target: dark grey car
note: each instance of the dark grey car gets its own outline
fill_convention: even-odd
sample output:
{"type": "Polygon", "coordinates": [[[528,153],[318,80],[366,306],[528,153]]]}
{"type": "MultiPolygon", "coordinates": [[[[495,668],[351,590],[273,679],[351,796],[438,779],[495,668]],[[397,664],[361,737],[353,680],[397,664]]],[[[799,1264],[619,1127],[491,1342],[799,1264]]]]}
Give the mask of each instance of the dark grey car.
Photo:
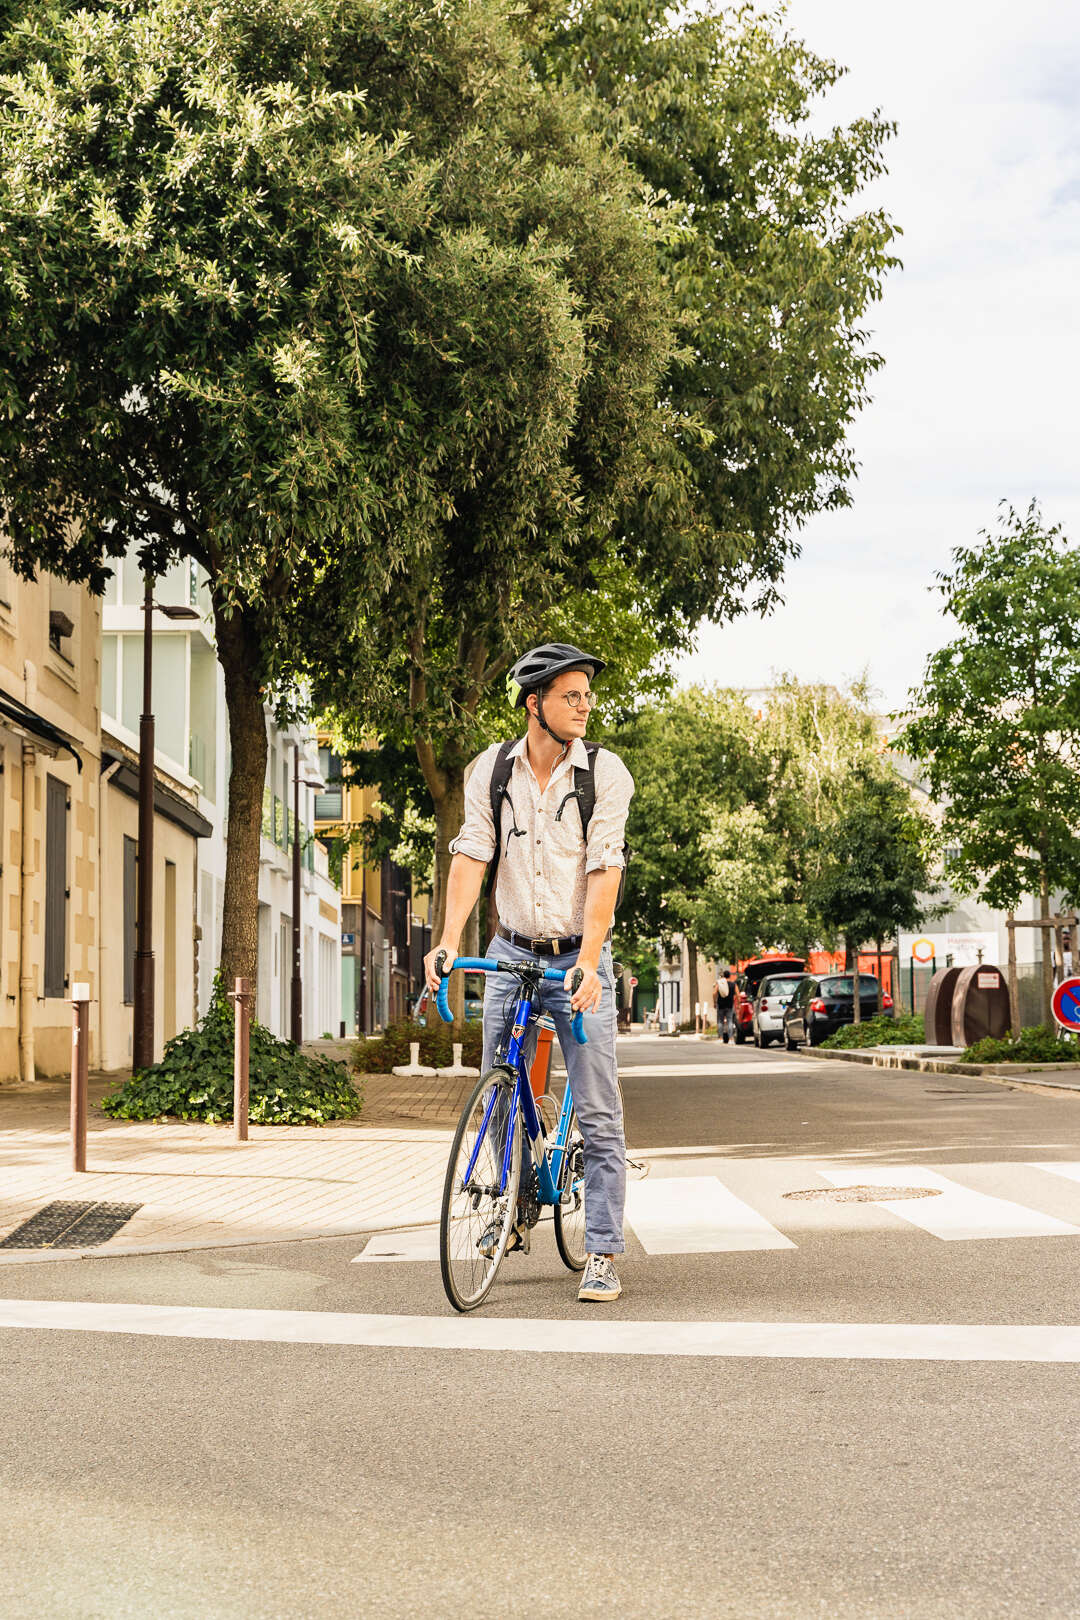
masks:
{"type": "MultiPolygon", "coordinates": [[[[788,1051],[794,1051],[801,1044],[818,1045],[838,1029],[854,1022],[854,976],[849,973],[806,978],[799,984],[783,1014],[784,1043],[788,1051]]],[[[859,974],[861,1018],[866,1021],[878,1015],[879,984],[875,975],[859,974]]],[[[883,1016],[893,1017],[893,1000],[887,993],[883,998],[883,1016]]]]}

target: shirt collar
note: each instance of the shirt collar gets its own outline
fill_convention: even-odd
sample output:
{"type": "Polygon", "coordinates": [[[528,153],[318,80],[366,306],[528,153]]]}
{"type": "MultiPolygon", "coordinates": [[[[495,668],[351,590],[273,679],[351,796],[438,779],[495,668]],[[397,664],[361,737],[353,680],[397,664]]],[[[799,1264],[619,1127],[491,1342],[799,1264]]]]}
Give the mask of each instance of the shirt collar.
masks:
{"type": "MultiPolygon", "coordinates": [[[[572,742],[567,755],[564,760],[556,764],[555,770],[559,770],[565,765],[575,768],[588,769],[588,755],[583,739],[575,738],[572,742]]],[[[524,757],[526,751],[527,737],[521,737],[515,744],[508,756],[512,761],[520,757],[524,757]]]]}

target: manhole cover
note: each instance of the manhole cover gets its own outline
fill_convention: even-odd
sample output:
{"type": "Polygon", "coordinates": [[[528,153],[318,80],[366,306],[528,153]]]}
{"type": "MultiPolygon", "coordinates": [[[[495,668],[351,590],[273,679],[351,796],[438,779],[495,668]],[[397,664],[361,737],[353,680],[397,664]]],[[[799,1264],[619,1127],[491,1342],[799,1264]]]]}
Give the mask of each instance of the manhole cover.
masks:
{"type": "Polygon", "coordinates": [[[852,1203],[895,1201],[924,1198],[940,1195],[941,1189],[936,1188],[868,1185],[859,1185],[842,1188],[818,1188],[785,1193],[783,1198],[800,1201],[823,1201],[841,1203],[852,1203]]]}

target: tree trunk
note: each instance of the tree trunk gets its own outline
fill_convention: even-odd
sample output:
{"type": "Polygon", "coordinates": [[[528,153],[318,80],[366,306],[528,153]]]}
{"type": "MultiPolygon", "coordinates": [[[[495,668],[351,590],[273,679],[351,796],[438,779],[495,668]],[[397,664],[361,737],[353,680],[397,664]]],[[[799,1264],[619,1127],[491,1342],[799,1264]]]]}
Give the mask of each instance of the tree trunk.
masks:
{"type": "Polygon", "coordinates": [[[257,983],[259,854],[267,749],[266,723],[259,674],[261,662],[258,637],[251,622],[238,610],[229,619],[214,605],[218,657],[223,669],[231,751],[231,767],[228,788],[227,850],[221,949],[221,974],[228,991],[237,975],[250,979],[253,991],[257,983]]]}
{"type": "MultiPolygon", "coordinates": [[[[437,944],[441,937],[446,915],[446,896],[450,862],[449,843],[460,831],[464,818],[464,768],[441,770],[445,790],[432,793],[436,823],[435,885],[433,904],[433,942],[437,944]]],[[[456,1025],[464,1023],[464,977],[459,973],[452,977],[448,991],[450,1006],[456,1025]]],[[[467,947],[469,932],[467,927],[462,936],[462,954],[468,954],[467,947]]]]}
{"type": "MultiPolygon", "coordinates": [[[[1054,986],[1053,979],[1053,926],[1046,922],[1040,930],[1042,941],[1042,955],[1043,1021],[1049,1029],[1053,1029],[1052,999],[1054,986]]],[[[1040,886],[1041,918],[1048,918],[1050,914],[1050,904],[1048,883],[1045,867],[1040,872],[1040,886]]]]}
{"type": "Polygon", "coordinates": [[[698,980],[698,948],[695,941],[687,935],[686,940],[688,959],[689,997],[689,1004],[683,1022],[693,1020],[697,1029],[697,1004],[699,999],[698,980]]]}
{"type": "Polygon", "coordinates": [[[858,943],[848,939],[847,944],[847,951],[852,963],[853,987],[853,1020],[856,1025],[861,1024],[861,987],[859,973],[859,952],[858,943]]]}
{"type": "Polygon", "coordinates": [[[878,992],[878,1005],[877,1010],[879,1016],[883,1015],[884,1008],[883,1003],[882,956],[882,943],[879,937],[876,942],[878,992]]]}

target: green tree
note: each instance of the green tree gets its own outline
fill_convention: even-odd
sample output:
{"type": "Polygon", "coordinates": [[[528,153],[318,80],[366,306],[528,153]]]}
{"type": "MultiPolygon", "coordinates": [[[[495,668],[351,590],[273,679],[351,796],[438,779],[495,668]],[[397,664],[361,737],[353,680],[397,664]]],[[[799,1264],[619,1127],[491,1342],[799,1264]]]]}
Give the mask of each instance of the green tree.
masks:
{"type": "Polygon", "coordinates": [[[372,672],[368,695],[374,702],[410,655],[417,692],[440,685],[440,670],[402,650],[444,618],[477,627],[459,646],[458,667],[493,675],[501,653],[484,642],[485,613],[512,615],[534,587],[528,566],[517,570],[509,596],[491,558],[530,553],[534,534],[577,567],[570,538],[617,504],[649,423],[656,375],[670,352],[650,217],[618,155],[588,130],[568,98],[536,86],[503,8],[473,0],[431,7],[422,0],[222,0],[120,0],[85,11],[33,8],[4,36],[0,123],[0,497],[18,570],[49,569],[103,588],[109,559],[135,544],[151,572],[179,554],[197,558],[209,576],[229,713],[232,761],[222,959],[224,973],[255,976],[259,822],[266,753],[264,701],[306,662],[327,669],[340,654],[340,603],[354,619],[358,602],[395,621],[394,670],[372,672]]]}
{"type": "MultiPolygon", "coordinates": [[[[1057,527],[1047,527],[1035,502],[1022,514],[1003,503],[995,529],[982,531],[980,544],[954,549],[952,571],[939,573],[937,589],[960,634],[928,659],[921,685],[912,692],[906,727],[894,742],[924,767],[931,793],[943,806],[942,837],[951,850],[949,880],[995,907],[1013,911],[1025,894],[1039,895],[1044,916],[1049,914],[1051,893],[1062,890],[1071,902],[1080,897],[1080,836],[1077,831],[1077,805],[1080,801],[1080,557],[1057,527]]],[[[1047,1022],[1052,988],[1052,947],[1049,927],[1043,933],[1044,989],[1047,1022]]]]}
{"type": "Polygon", "coordinates": [[[759,609],[769,605],[799,525],[811,512],[845,503],[853,462],[844,436],[879,362],[859,324],[891,264],[889,221],[852,207],[860,189],[880,171],[888,127],[876,115],[824,136],[809,133],[808,117],[840,72],[762,21],[723,17],[670,20],[667,8],[625,0],[603,6],[536,0],[517,15],[538,76],[561,95],[585,96],[592,126],[630,161],[640,193],[664,204],[648,248],[681,341],[661,352],[651,274],[625,257],[622,214],[608,205],[591,214],[575,185],[568,194],[588,234],[566,265],[577,297],[594,313],[581,408],[558,472],[568,471],[580,515],[576,526],[560,527],[540,512],[520,528],[516,492],[500,485],[502,439],[485,446],[484,502],[455,486],[447,519],[430,539],[430,570],[399,581],[365,613],[322,689],[355,724],[416,748],[437,813],[439,871],[460,818],[465,763],[493,735],[506,735],[506,715],[490,698],[507,666],[525,646],[552,633],[614,655],[616,685],[625,685],[655,652],[683,647],[699,617],[743,611],[749,586],[759,609]],[[660,398],[646,407],[645,376],[660,398]]]}
{"type": "Polygon", "coordinates": [[[734,810],[719,810],[712,817],[701,844],[702,881],[696,898],[689,898],[686,910],[688,932],[701,950],[718,962],[735,962],[786,941],[800,926],[784,896],[784,871],[781,847],[776,837],[767,828],[763,814],[750,802],[734,810]]]}
{"type": "MultiPolygon", "coordinates": [[[[898,778],[879,769],[877,773],[855,772],[848,781],[840,811],[817,829],[811,840],[817,866],[807,894],[808,912],[819,920],[826,937],[838,935],[844,939],[848,964],[857,977],[859,950],[864,943],[892,937],[899,929],[920,927],[928,910],[926,898],[935,887],[931,872],[935,834],[931,821],[916,806],[909,789],[898,778]]],[[[854,995],[854,1020],[861,1022],[861,996],[854,995]]],[[[878,981],[879,1011],[881,1007],[881,985],[878,981]]]]}
{"type": "Polygon", "coordinates": [[[699,928],[705,927],[704,891],[718,863],[718,839],[734,828],[748,800],[757,794],[763,781],[758,762],[747,745],[747,720],[740,695],[718,689],[690,688],[675,692],[664,705],[646,708],[613,733],[612,742],[634,777],[635,787],[626,833],[633,853],[623,903],[617,922],[620,941],[638,935],[670,942],[677,934],[687,937],[692,981],[696,983],[698,943],[714,944],[718,931],[709,926],[707,942],[699,939],[699,928]]]}
{"type": "Polygon", "coordinates": [[[882,361],[869,345],[863,322],[893,265],[894,228],[880,211],[858,209],[858,194],[884,170],[884,148],[894,128],[877,113],[825,130],[814,114],[844,71],[790,35],[777,18],[742,9],[673,8],[661,0],[535,0],[529,10],[538,72],[561,83],[588,87],[600,123],[612,128],[646,187],[665,198],[673,226],[658,244],[665,283],[678,311],[682,340],[662,382],[663,434],[654,440],[649,475],[619,517],[622,554],[656,591],[658,614],[669,630],[745,610],[748,589],[761,609],[771,605],[801,524],[816,511],[847,505],[855,462],[846,434],[882,361]]]}

